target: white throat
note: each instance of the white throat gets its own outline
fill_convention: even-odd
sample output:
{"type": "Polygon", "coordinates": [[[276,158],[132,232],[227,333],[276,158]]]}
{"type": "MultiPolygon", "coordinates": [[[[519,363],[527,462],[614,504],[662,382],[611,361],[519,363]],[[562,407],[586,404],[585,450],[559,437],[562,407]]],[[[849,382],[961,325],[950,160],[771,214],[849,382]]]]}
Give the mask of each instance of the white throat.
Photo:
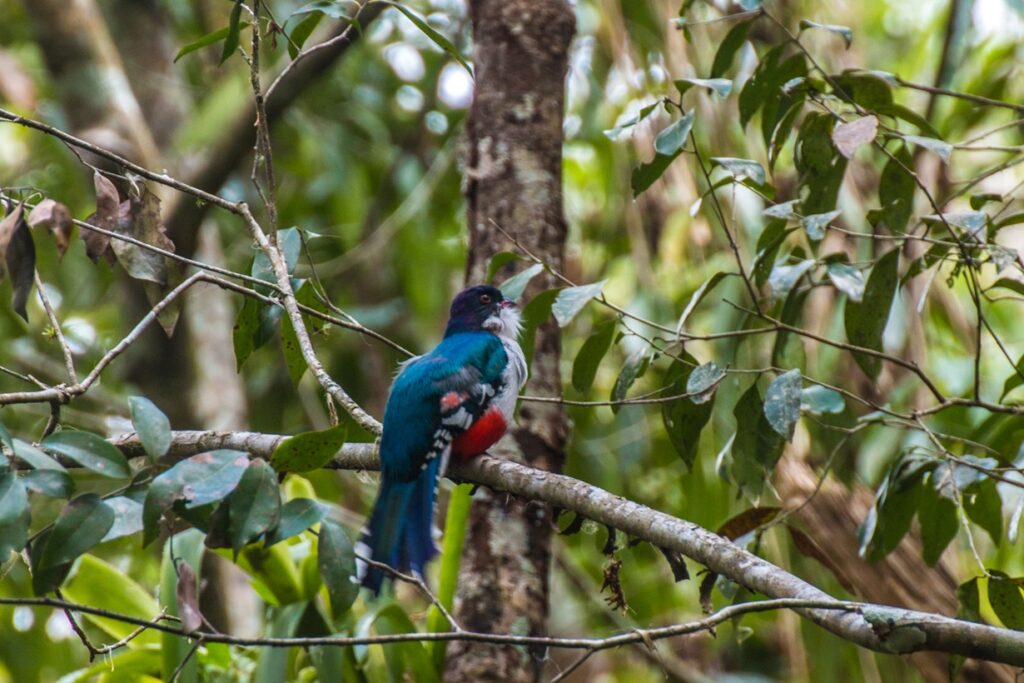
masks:
{"type": "Polygon", "coordinates": [[[485,329],[503,338],[513,342],[517,341],[522,326],[520,313],[517,307],[509,307],[507,308],[501,308],[497,314],[491,316],[485,320],[482,326],[485,329]]]}

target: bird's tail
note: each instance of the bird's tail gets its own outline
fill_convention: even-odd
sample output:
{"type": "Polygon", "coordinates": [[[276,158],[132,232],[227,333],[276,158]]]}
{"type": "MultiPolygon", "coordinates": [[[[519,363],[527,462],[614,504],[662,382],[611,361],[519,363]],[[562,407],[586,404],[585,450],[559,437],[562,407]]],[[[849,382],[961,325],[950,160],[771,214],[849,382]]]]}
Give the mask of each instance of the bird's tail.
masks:
{"type": "MultiPolygon", "coordinates": [[[[433,513],[439,458],[431,461],[427,469],[412,481],[395,481],[383,479],[371,516],[357,549],[359,554],[402,571],[410,571],[422,577],[425,565],[437,552],[433,542],[433,513]]],[[[359,562],[361,583],[375,594],[379,594],[385,575],[384,570],[359,562]]]]}

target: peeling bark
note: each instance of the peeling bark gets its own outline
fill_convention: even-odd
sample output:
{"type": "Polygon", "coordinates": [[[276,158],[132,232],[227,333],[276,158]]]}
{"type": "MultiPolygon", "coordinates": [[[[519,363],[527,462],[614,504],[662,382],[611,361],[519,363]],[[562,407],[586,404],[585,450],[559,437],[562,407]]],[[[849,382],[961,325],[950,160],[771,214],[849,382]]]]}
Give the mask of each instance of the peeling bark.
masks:
{"type": "MultiPolygon", "coordinates": [[[[474,0],[470,5],[474,39],[475,97],[468,120],[464,175],[469,235],[468,283],[482,283],[489,259],[500,250],[516,250],[502,231],[557,269],[562,269],[567,228],[563,212],[561,184],[564,83],[575,19],[567,2],[544,0],[474,0]]],[[[548,507],[481,490],[473,501],[455,608],[461,624],[474,630],[542,635],[546,627],[549,581],[551,523],[548,507]]],[[[565,414],[556,403],[522,407],[517,428],[492,451],[503,457],[554,472],[561,469],[567,432],[565,414]]],[[[448,650],[446,681],[532,681],[538,678],[545,653],[478,643],[454,643],[448,650]]],[[[528,393],[560,395],[559,357],[560,341],[557,327],[550,321],[538,330],[528,393]]],[[[557,283],[545,272],[532,283],[526,298],[557,283]]]]}

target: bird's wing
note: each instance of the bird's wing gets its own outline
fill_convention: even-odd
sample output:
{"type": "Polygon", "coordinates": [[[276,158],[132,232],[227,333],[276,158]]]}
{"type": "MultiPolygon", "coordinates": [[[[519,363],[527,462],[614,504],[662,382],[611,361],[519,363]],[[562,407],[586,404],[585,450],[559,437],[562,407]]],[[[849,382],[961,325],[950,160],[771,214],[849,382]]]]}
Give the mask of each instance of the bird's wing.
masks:
{"type": "Polygon", "coordinates": [[[382,465],[387,475],[407,480],[417,477],[435,458],[444,457],[454,437],[466,429],[485,412],[500,387],[508,357],[499,339],[490,333],[461,333],[447,338],[432,351],[405,366],[394,382],[385,412],[381,447],[382,465]]]}

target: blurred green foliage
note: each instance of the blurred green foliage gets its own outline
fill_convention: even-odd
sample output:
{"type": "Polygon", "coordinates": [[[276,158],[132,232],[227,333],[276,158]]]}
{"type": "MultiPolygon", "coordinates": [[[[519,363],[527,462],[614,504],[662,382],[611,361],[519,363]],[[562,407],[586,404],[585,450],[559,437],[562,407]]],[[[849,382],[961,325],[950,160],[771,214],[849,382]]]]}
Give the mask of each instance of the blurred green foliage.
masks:
{"type": "MultiPolygon", "coordinates": [[[[814,64],[766,16],[728,22],[709,4],[581,0],[567,92],[564,203],[571,228],[566,275],[580,284],[607,280],[602,293],[630,313],[672,329],[691,299],[698,302],[680,328],[695,336],[760,328],[721,221],[732,231],[743,259],[769,314],[787,324],[917,361],[945,396],[973,397],[974,291],[1021,272],[1015,261],[997,275],[998,246],[1020,248],[1011,217],[1020,212],[1021,113],[898,86],[900,82],[931,83],[942,59],[947,3],[790,4],[768,9],[793,32],[804,18],[829,25],[799,32],[814,64]],[[934,210],[881,148],[862,144],[849,161],[837,155],[831,109],[848,118],[876,113],[886,151],[916,165],[924,185],[959,197],[947,211],[986,211],[988,230],[980,243],[928,255],[918,242],[901,248],[896,277],[874,274],[906,217],[909,231],[934,210]],[[805,228],[798,214],[762,215],[768,206],[802,198],[803,214],[843,213],[805,228]],[[899,147],[907,134],[959,145],[945,165],[929,143],[899,147]],[[682,81],[712,77],[731,80],[731,91],[682,81]],[[656,157],[666,157],[638,183],[633,171],[656,157]]],[[[916,514],[930,564],[951,540],[964,614],[1013,627],[1023,563],[1015,548],[1021,505],[1018,452],[1024,437],[1022,417],[974,406],[951,407],[926,418],[947,453],[912,425],[888,423],[855,396],[900,412],[923,409],[936,402],[912,371],[780,331],[676,343],[674,335],[590,303],[563,328],[564,397],[592,401],[688,390],[685,362],[728,368],[706,410],[689,403],[677,413],[657,405],[569,406],[573,432],[566,468],[570,475],[715,530],[751,505],[779,503],[765,479],[793,427],[792,452],[848,485],[871,485],[878,499],[863,529],[864,552],[876,559],[896,545],[916,514]],[[848,391],[843,403],[804,384],[802,418],[794,424],[793,393],[769,388],[772,378],[796,367],[802,376],[848,391]],[[708,420],[700,434],[666,432],[664,418],[693,420],[708,420]],[[984,566],[1001,573],[982,579],[965,528],[984,566]],[[762,397],[786,397],[762,420],[762,397]],[[984,475],[1003,468],[1008,484],[984,475]],[[755,487],[736,484],[754,470],[755,487]]],[[[306,244],[293,274],[320,282],[331,301],[354,318],[418,354],[437,342],[451,294],[461,286],[466,244],[457,149],[472,83],[450,50],[470,55],[469,20],[464,2],[436,0],[408,5],[454,45],[447,51],[405,15],[388,9],[326,78],[293,105],[272,131],[281,227],[298,226],[306,244]]],[[[662,680],[662,669],[703,672],[717,680],[849,680],[871,672],[883,681],[917,675],[904,660],[865,654],[814,627],[779,615],[753,615],[719,629],[719,638],[662,642],[657,656],[631,649],[596,654],[591,666],[612,680],[662,680]]],[[[606,530],[586,521],[579,532],[556,539],[551,633],[595,635],[686,620],[699,614],[698,581],[677,583],[659,551],[618,538],[621,586],[629,609],[615,613],[601,600],[606,530]]],[[[260,598],[267,635],[393,633],[425,629],[428,602],[410,588],[392,601],[346,605],[335,577],[318,572],[318,538],[307,530],[268,548],[252,543],[236,559],[260,598]]],[[[191,647],[177,638],[146,635],[91,665],[60,611],[1,606],[0,680],[166,680],[191,647]]],[[[414,643],[382,648],[276,650],[204,645],[178,680],[333,680],[432,679],[443,650],[414,643]]],[[[132,287],[119,267],[90,263],[78,238],[61,259],[52,241],[37,236],[37,265],[81,369],[90,368],[133,324],[132,287]]],[[[168,540],[142,548],[138,533],[103,542],[66,570],[65,597],[130,613],[152,616],[154,603],[179,613],[168,540]]],[[[222,134],[248,96],[245,66],[237,55],[218,66],[221,43],[181,56],[172,73],[187,115],[162,153],[171,173],[194,163],[222,134]]],[[[13,124],[0,124],[0,186],[5,196],[58,199],[82,220],[96,208],[90,171],[56,140],[13,124]]],[[[1002,2],[985,2],[958,44],[948,87],[999,101],[1021,102],[1021,16],[1002,2]]],[[[309,373],[295,387],[286,366],[287,338],[275,338],[253,352],[242,369],[252,430],[293,435],[330,426],[309,373]]],[[[342,556],[376,487],[369,476],[318,471],[289,477],[241,541],[272,532],[278,514],[312,515],[323,505],[334,521],[332,556],[342,556]]],[[[399,351],[329,326],[313,338],[328,371],[371,413],[380,414],[399,351]]],[[[0,49],[36,89],[26,114],[66,129],[67,118],[22,4],[0,0],[0,49]]],[[[63,360],[39,303],[31,297],[28,324],[0,304],[0,366],[54,385],[64,380],[63,360]]],[[[1018,299],[983,302],[987,330],[980,362],[981,399],[1002,404],[1024,344],[1016,330],[1018,299]]],[[[132,429],[129,399],[141,391],[116,361],[100,385],[62,410],[63,426],[107,436],[132,429]]],[[[231,4],[155,2],[175,51],[228,24],[231,4]]],[[[761,534],[743,529],[737,540],[840,597],[847,594],[827,568],[803,556],[778,527],[761,534]]],[[[236,218],[212,210],[229,269],[249,273],[256,251],[236,218]]],[[[75,469],[73,496],[118,494],[143,509],[153,489],[75,469]]],[[[40,438],[51,412],[43,403],[0,409],[2,425],[26,443],[40,438]]],[[[174,510],[204,531],[231,533],[230,513],[177,502],[174,510]]],[[[33,579],[24,563],[12,560],[0,568],[0,596],[31,596],[33,579]]],[[[33,534],[56,518],[66,504],[29,487],[33,534]]],[[[202,535],[189,530],[175,535],[175,552],[201,572],[202,535]]],[[[221,193],[258,205],[245,159],[221,193]]],[[[273,15],[291,35],[314,11],[291,15],[302,3],[272,2],[273,15]]],[[[82,626],[96,644],[124,638],[123,625],[85,619],[82,626]]],[[[269,73],[289,61],[288,39],[281,35],[263,57],[269,73]]],[[[324,2],[320,29],[344,18],[345,4],[324,2]]],[[[751,597],[720,579],[716,605],[751,597]]],[[[0,393],[33,388],[12,373],[0,373],[0,393]]],[[[179,396],[152,397],[156,409],[178,414],[179,396]]],[[[1020,285],[1004,284],[985,298],[1010,298],[1020,285]]],[[[116,27],[119,2],[100,3],[116,27]]],[[[9,85],[0,106],[17,109],[9,85]]],[[[0,303],[11,296],[7,280],[0,284],[0,303]]],[[[940,224],[930,236],[952,239],[940,224]]],[[[572,655],[551,653],[560,666],[572,655]]]]}

